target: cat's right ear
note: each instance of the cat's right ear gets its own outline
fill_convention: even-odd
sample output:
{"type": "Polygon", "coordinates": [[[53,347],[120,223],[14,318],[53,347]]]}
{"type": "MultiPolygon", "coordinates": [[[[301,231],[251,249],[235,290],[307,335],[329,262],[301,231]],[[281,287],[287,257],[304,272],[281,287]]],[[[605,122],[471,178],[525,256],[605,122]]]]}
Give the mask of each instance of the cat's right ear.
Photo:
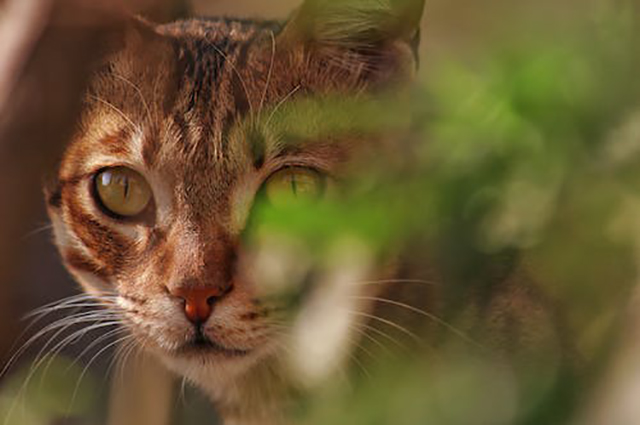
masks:
{"type": "Polygon", "coordinates": [[[339,50],[357,52],[368,65],[375,67],[391,67],[400,68],[408,62],[416,63],[421,21],[424,8],[425,0],[305,0],[301,7],[296,11],[285,27],[281,35],[282,40],[298,44],[302,44],[312,51],[334,53],[339,50]]]}
{"type": "Polygon", "coordinates": [[[154,24],[137,17],[133,17],[128,20],[123,31],[116,37],[112,39],[105,56],[105,61],[111,69],[124,77],[136,79],[144,78],[144,74],[151,73],[157,73],[161,68],[171,57],[173,47],[168,38],[158,32],[154,24]]]}
{"type": "Polygon", "coordinates": [[[419,31],[420,23],[424,9],[425,0],[305,0],[287,24],[286,32],[293,33],[309,42],[356,48],[365,45],[371,45],[397,41],[412,42],[419,31]]]}
{"type": "MultiPolygon", "coordinates": [[[[105,49],[105,53],[90,86],[90,92],[95,96],[108,98],[111,103],[115,102],[117,107],[130,106],[142,96],[148,102],[164,90],[169,82],[173,83],[176,66],[176,58],[175,45],[167,35],[161,33],[154,24],[139,18],[131,17],[122,31],[111,39],[105,49]],[[138,92],[138,96],[131,97],[132,87],[138,92]]],[[[89,96],[87,102],[96,103],[89,96]]]]}

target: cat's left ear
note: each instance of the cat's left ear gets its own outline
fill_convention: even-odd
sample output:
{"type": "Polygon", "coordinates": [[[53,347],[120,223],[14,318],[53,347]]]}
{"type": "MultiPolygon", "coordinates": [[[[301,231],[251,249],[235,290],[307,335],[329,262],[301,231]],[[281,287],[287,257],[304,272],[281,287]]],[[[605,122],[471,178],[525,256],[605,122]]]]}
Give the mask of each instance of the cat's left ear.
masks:
{"type": "Polygon", "coordinates": [[[285,28],[282,35],[286,39],[304,43],[308,47],[318,49],[345,49],[358,52],[364,57],[371,55],[371,60],[388,62],[412,60],[416,63],[420,31],[420,24],[424,8],[425,0],[306,0],[296,12],[285,28]]]}

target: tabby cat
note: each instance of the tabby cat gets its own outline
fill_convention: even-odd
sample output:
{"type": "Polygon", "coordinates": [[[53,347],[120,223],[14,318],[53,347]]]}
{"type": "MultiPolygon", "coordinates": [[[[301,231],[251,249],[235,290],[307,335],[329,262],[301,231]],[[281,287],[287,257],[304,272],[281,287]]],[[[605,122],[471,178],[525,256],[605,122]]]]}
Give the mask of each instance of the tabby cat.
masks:
{"type": "Polygon", "coordinates": [[[349,283],[390,277],[393,260],[377,258],[356,243],[345,242],[338,254],[338,266],[319,272],[297,242],[260,232],[253,213],[259,203],[275,207],[293,202],[323,202],[324,197],[341,196],[341,185],[354,174],[352,164],[376,153],[378,140],[355,132],[302,139],[290,137],[291,129],[303,121],[311,134],[322,134],[323,120],[308,111],[299,116],[289,106],[304,98],[316,102],[337,96],[359,99],[400,91],[414,73],[423,0],[306,0],[286,24],[229,19],[196,19],[157,26],[135,18],[92,81],[77,130],[47,191],[49,211],[55,230],[55,238],[65,264],[87,293],[99,299],[144,350],[157,358],[169,369],[200,387],[218,408],[226,424],[278,424],[287,422],[286,411],[293,394],[332,377],[349,358],[349,348],[358,335],[352,331],[371,317],[384,285],[354,285],[349,283]],[[295,311],[271,301],[294,288],[295,311]]]}

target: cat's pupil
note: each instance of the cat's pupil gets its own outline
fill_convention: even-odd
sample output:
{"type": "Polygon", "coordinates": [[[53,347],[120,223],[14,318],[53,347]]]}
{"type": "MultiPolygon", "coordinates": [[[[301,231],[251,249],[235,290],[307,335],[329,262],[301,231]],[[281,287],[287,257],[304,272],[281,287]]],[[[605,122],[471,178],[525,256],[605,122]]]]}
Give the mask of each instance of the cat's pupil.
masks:
{"type": "Polygon", "coordinates": [[[123,188],[125,200],[128,199],[129,195],[129,182],[127,177],[122,177],[119,183],[123,186],[123,188]]]}

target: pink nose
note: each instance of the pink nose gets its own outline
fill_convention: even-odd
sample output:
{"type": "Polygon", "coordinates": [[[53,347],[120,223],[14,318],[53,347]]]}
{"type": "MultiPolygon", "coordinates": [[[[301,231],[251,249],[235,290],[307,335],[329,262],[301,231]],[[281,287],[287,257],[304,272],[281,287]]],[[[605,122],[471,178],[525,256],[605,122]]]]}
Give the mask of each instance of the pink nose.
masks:
{"type": "Polygon", "coordinates": [[[227,292],[223,288],[211,287],[180,287],[171,291],[172,295],[184,300],[185,315],[192,323],[197,324],[206,322],[211,315],[214,303],[227,292]]]}

